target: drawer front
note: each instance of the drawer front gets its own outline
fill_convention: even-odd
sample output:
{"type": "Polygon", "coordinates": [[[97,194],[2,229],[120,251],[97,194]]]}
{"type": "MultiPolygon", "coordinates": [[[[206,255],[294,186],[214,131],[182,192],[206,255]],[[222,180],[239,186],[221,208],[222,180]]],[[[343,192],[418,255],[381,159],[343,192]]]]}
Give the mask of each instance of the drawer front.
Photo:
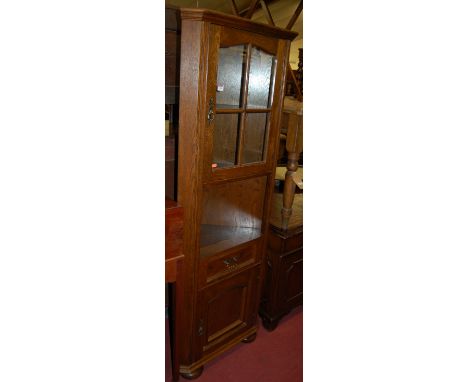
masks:
{"type": "Polygon", "coordinates": [[[268,237],[268,248],[273,252],[279,254],[294,251],[303,248],[303,232],[299,231],[291,235],[290,234],[286,235],[277,231],[273,229],[270,229],[268,237]]]}
{"type": "Polygon", "coordinates": [[[286,239],[285,243],[284,252],[288,252],[302,248],[303,244],[303,234],[302,232],[290,237],[286,239]]]}
{"type": "Polygon", "coordinates": [[[258,249],[261,248],[259,241],[254,241],[240,247],[238,247],[234,250],[227,251],[214,256],[209,256],[201,260],[200,265],[200,286],[213,282],[247,267],[255,263],[258,257],[257,254],[258,249]]]}

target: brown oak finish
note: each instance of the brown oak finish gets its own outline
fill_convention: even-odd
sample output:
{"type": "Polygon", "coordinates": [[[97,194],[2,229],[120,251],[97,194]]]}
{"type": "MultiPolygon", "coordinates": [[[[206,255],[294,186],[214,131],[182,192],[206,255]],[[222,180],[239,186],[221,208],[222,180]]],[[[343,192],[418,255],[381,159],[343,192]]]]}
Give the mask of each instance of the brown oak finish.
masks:
{"type": "Polygon", "coordinates": [[[205,21],[237,29],[244,30],[259,34],[265,35],[274,38],[282,39],[290,41],[294,39],[297,35],[297,32],[270,26],[262,23],[253,21],[219,12],[204,9],[180,8],[181,18],[188,20],[192,20],[205,21]]]}
{"type": "Polygon", "coordinates": [[[189,365],[197,361],[192,351],[192,335],[194,331],[195,285],[195,279],[192,275],[197,274],[198,268],[197,258],[193,252],[199,245],[199,236],[202,199],[193,196],[202,194],[202,180],[199,174],[202,169],[203,141],[203,131],[195,126],[204,125],[206,113],[198,113],[198,110],[205,110],[205,101],[206,77],[200,73],[206,73],[206,67],[207,59],[206,55],[209,35],[209,26],[196,21],[186,20],[183,24],[183,37],[181,41],[181,68],[180,83],[184,90],[180,93],[179,104],[179,118],[180,134],[179,139],[178,200],[182,205],[190,207],[185,209],[184,220],[187,228],[184,232],[183,241],[183,250],[186,255],[186,269],[190,270],[185,273],[185,293],[187,297],[184,307],[184,318],[182,322],[183,337],[180,356],[182,361],[181,369],[186,377],[198,367],[191,370],[184,369],[183,365],[189,365]]]}
{"type": "Polygon", "coordinates": [[[193,379],[201,374],[204,364],[238,343],[254,340],[256,332],[257,313],[259,308],[264,257],[274,176],[274,172],[287,62],[290,42],[295,33],[211,11],[181,9],[182,26],[179,119],[178,200],[184,207],[184,224],[183,249],[186,259],[184,315],[182,325],[181,361],[180,372],[183,377],[193,379]],[[220,47],[247,45],[246,63],[250,62],[249,52],[255,47],[275,56],[276,64],[273,68],[274,84],[271,106],[264,109],[246,107],[247,99],[249,64],[243,66],[243,90],[239,110],[232,106],[216,111],[217,79],[220,47]],[[215,139],[228,147],[231,141],[237,142],[235,167],[213,168],[213,157],[229,159],[234,152],[221,152],[214,146],[216,127],[227,126],[223,134],[215,139]],[[266,136],[254,125],[245,123],[262,117],[260,113],[267,115],[266,136]],[[229,114],[237,114],[240,120],[236,137],[229,123],[235,126],[235,122],[229,122],[229,114]],[[238,164],[250,158],[261,158],[259,162],[238,164]],[[228,116],[227,122],[222,126],[218,120],[219,116],[228,116]],[[264,156],[258,154],[263,144],[264,156]]]}

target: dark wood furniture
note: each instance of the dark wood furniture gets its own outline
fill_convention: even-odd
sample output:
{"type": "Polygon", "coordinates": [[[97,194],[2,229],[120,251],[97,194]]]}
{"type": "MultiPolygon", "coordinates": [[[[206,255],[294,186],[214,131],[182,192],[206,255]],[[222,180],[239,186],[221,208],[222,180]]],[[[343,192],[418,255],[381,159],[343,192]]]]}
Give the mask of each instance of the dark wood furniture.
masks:
{"type": "Polygon", "coordinates": [[[303,286],[303,233],[302,208],[303,194],[296,194],[287,230],[282,229],[282,216],[281,211],[283,204],[283,194],[275,193],[273,198],[269,232],[267,253],[265,266],[266,270],[259,313],[264,327],[270,331],[274,330],[280,320],[294,308],[302,304],[303,286]]]}
{"type": "Polygon", "coordinates": [[[166,125],[165,148],[166,153],[165,160],[165,194],[167,198],[176,199],[176,185],[177,151],[178,104],[179,96],[180,56],[180,17],[177,8],[171,7],[166,5],[165,12],[165,115],[166,125]]]}
{"type": "Polygon", "coordinates": [[[183,281],[184,279],[183,274],[184,256],[182,250],[183,226],[183,209],[174,201],[166,199],[165,204],[165,279],[166,283],[172,283],[172,300],[170,304],[171,308],[171,323],[170,327],[171,339],[171,351],[173,380],[177,381],[179,377],[179,369],[180,329],[180,325],[183,303],[183,281]]]}
{"type": "Polygon", "coordinates": [[[274,330],[280,319],[296,306],[302,304],[303,282],[303,247],[302,243],[303,235],[302,208],[303,194],[296,194],[297,184],[302,188],[302,179],[297,178],[298,161],[302,150],[302,131],[303,127],[302,118],[303,110],[302,103],[294,99],[285,98],[283,107],[282,126],[286,135],[287,167],[284,184],[283,193],[275,193],[273,197],[268,243],[265,281],[263,287],[262,300],[259,311],[264,327],[268,330],[274,330]]]}
{"type": "Polygon", "coordinates": [[[181,363],[181,375],[192,380],[202,374],[204,364],[238,343],[254,341],[257,329],[257,319],[263,274],[263,266],[272,192],[289,45],[296,33],[213,11],[197,9],[181,9],[181,50],[179,111],[178,200],[184,207],[184,234],[183,249],[186,267],[184,312],[182,326],[181,363]]]}

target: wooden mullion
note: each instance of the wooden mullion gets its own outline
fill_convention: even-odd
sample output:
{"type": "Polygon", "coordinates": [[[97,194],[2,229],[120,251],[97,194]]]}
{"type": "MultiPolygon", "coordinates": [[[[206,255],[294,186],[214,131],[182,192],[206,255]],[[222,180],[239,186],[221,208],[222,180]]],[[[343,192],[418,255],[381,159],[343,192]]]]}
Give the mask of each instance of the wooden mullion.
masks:
{"type": "Polygon", "coordinates": [[[245,110],[247,111],[245,112],[250,113],[266,113],[271,111],[273,109],[269,108],[253,108],[251,109],[249,108],[245,110]]]}
{"type": "Polygon", "coordinates": [[[272,106],[274,94],[274,89],[276,80],[277,64],[277,59],[275,56],[272,66],[272,68],[270,76],[270,83],[268,100],[268,104],[270,107],[271,108],[272,106]]]}
{"type": "Polygon", "coordinates": [[[303,0],[301,0],[298,5],[295,12],[288,23],[285,29],[290,30],[294,25],[301,13],[303,8],[303,0]]]}
{"type": "Polygon", "coordinates": [[[264,13],[265,17],[270,25],[275,26],[275,24],[273,20],[272,16],[268,7],[265,1],[264,0],[260,0],[261,5],[264,13]]]}
{"type": "Polygon", "coordinates": [[[267,155],[268,151],[268,142],[270,130],[270,126],[271,114],[269,111],[266,116],[265,127],[265,131],[263,145],[262,161],[265,162],[266,160],[267,155]]]}
{"type": "Polygon", "coordinates": [[[222,109],[218,109],[216,110],[216,114],[231,114],[238,113],[238,114],[242,112],[243,110],[244,109],[235,108],[229,109],[226,108],[222,109]]]}
{"type": "Polygon", "coordinates": [[[272,67],[270,78],[270,82],[268,102],[270,106],[266,121],[264,141],[264,150],[262,158],[265,162],[267,157],[269,140],[271,125],[271,112],[273,104],[274,89],[276,82],[276,76],[278,68],[277,65],[277,58],[275,57],[272,67]]]}
{"type": "Polygon", "coordinates": [[[236,157],[236,164],[239,165],[241,161],[243,150],[244,137],[244,133],[246,121],[246,112],[248,91],[249,77],[250,64],[252,45],[248,43],[247,50],[246,59],[246,63],[243,75],[244,77],[243,89],[242,100],[242,110],[239,130],[237,146],[236,157]]]}

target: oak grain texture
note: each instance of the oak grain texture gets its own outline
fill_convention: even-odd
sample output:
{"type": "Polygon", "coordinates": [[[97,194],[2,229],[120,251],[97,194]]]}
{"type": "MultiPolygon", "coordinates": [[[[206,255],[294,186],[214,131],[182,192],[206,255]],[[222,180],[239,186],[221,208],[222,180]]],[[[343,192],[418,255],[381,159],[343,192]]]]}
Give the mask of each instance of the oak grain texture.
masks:
{"type": "MultiPolygon", "coordinates": [[[[184,223],[183,250],[185,257],[185,300],[182,327],[181,360],[180,373],[187,378],[195,378],[200,375],[204,364],[240,342],[254,339],[261,291],[271,197],[273,189],[276,153],[279,139],[279,125],[290,40],[297,34],[239,18],[209,11],[182,9],[179,118],[178,200],[184,207],[184,223]],[[229,45],[237,46],[243,44],[248,46],[241,75],[242,90],[240,108],[229,106],[223,110],[237,109],[230,113],[217,113],[217,80],[220,48],[229,45]],[[252,110],[246,107],[249,84],[249,59],[254,46],[273,55],[276,63],[269,74],[274,79],[270,89],[259,89],[269,97],[267,108],[252,106],[252,110]],[[246,148],[265,152],[261,162],[242,164],[242,148],[245,144],[245,120],[252,118],[262,119],[266,115],[266,122],[254,134],[247,133],[247,140],[259,140],[246,148]],[[213,168],[213,156],[223,157],[214,146],[216,140],[225,139],[227,143],[236,140],[236,166],[229,168],[213,168]],[[227,131],[215,139],[216,122],[220,115],[236,119],[228,114],[239,115],[240,121],[237,137],[230,137],[227,131]],[[210,100],[214,102],[214,121],[209,120],[210,100]]],[[[236,121],[226,123],[234,132],[236,121]]]]}
{"type": "Polygon", "coordinates": [[[188,20],[193,20],[209,22],[215,24],[224,25],[231,28],[243,30],[279,39],[292,40],[299,34],[293,31],[271,26],[261,23],[234,16],[228,15],[220,12],[204,9],[180,8],[181,18],[188,20]]]}
{"type": "Polygon", "coordinates": [[[179,103],[179,143],[178,178],[178,200],[184,207],[184,220],[186,227],[183,238],[183,251],[186,257],[185,297],[184,313],[181,325],[183,334],[181,348],[181,371],[184,364],[191,365],[195,360],[192,350],[192,344],[194,329],[194,318],[195,304],[194,297],[196,293],[195,280],[191,274],[196,274],[198,265],[197,258],[198,254],[201,208],[201,199],[193,196],[202,194],[202,181],[199,175],[202,168],[203,145],[203,130],[205,114],[201,115],[197,110],[206,110],[206,77],[200,73],[206,73],[206,69],[209,31],[207,25],[191,20],[182,20],[181,59],[180,84],[183,90],[180,94],[179,103]]]}

